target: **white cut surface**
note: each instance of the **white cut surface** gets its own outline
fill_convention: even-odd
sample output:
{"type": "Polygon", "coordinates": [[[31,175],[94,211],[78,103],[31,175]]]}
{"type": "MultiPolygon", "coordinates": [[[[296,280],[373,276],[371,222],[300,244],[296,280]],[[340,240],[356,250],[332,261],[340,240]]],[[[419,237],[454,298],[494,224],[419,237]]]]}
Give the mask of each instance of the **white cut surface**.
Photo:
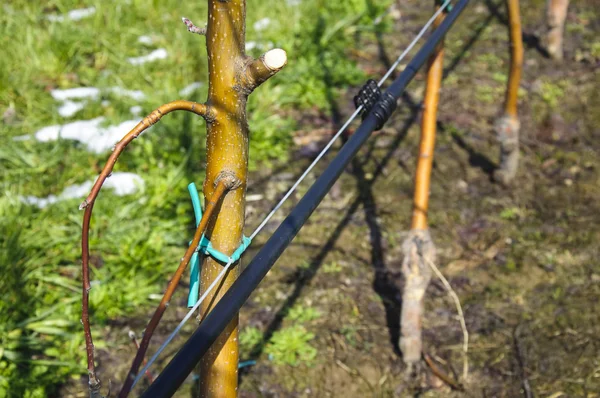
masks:
{"type": "Polygon", "coordinates": [[[281,49],[272,49],[264,54],[264,62],[266,66],[270,69],[277,70],[281,68],[286,64],[287,60],[287,55],[285,51],[281,49]]]}

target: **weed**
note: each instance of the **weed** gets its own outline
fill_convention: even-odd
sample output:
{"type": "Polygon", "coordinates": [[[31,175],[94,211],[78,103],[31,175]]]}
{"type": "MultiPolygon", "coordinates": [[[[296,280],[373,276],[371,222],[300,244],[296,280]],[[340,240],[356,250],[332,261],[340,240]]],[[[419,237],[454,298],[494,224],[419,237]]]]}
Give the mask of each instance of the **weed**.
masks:
{"type": "Polygon", "coordinates": [[[521,213],[520,209],[516,207],[509,207],[511,208],[506,208],[501,211],[499,215],[501,219],[508,220],[514,220],[518,219],[521,213]]]}
{"type": "Polygon", "coordinates": [[[308,343],[314,339],[314,334],[307,331],[302,326],[295,326],[282,329],[274,333],[269,343],[266,348],[266,351],[272,361],[278,365],[286,365],[297,366],[301,364],[311,365],[314,361],[318,351],[308,343]]]}
{"type": "Polygon", "coordinates": [[[243,353],[248,353],[262,342],[264,336],[262,332],[259,328],[253,327],[247,327],[240,331],[239,338],[240,351],[243,353]]]}
{"type": "Polygon", "coordinates": [[[476,100],[485,103],[490,104],[498,101],[503,95],[503,88],[499,87],[495,87],[481,84],[474,87],[476,100]]]}
{"type": "Polygon", "coordinates": [[[340,332],[345,338],[348,343],[352,346],[356,346],[358,342],[357,338],[358,334],[358,332],[355,326],[350,325],[346,325],[341,328],[340,332]]]}
{"type": "Polygon", "coordinates": [[[291,320],[303,323],[312,321],[321,317],[321,312],[313,307],[309,307],[301,305],[296,305],[289,310],[286,317],[291,320]]]}
{"type": "Polygon", "coordinates": [[[555,83],[547,81],[543,81],[540,88],[540,95],[543,101],[552,109],[556,108],[558,105],[560,100],[564,97],[565,93],[564,84],[562,83],[555,83]]]}
{"type": "Polygon", "coordinates": [[[323,272],[327,274],[336,274],[341,272],[342,270],[342,265],[338,263],[334,262],[326,264],[323,267],[323,272]]]}

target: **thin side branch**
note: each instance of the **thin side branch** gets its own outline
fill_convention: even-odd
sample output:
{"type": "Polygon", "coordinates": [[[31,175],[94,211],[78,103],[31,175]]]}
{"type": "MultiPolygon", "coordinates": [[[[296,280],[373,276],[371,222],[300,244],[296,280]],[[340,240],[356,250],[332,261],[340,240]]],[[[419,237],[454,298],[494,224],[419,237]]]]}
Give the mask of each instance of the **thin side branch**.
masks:
{"type": "Polygon", "coordinates": [[[282,69],[287,63],[287,55],[285,51],[281,49],[273,49],[268,51],[260,57],[249,62],[244,69],[240,77],[240,83],[247,92],[249,94],[268,79],[282,69]]]}
{"type": "Polygon", "coordinates": [[[82,228],[82,278],[83,282],[82,297],[82,322],[85,335],[90,397],[100,397],[100,382],[96,374],[94,359],[94,348],[89,319],[89,292],[91,288],[89,272],[89,229],[94,203],[105,180],[111,173],[118,158],[128,144],[148,128],[159,121],[165,115],[176,110],[183,110],[195,113],[207,119],[209,118],[209,108],[204,104],[199,104],[189,101],[179,100],[162,105],[145,118],[119,141],[88,196],[80,205],[80,210],[85,209],[82,228]]]}
{"type": "Polygon", "coordinates": [[[186,25],[189,32],[205,36],[207,31],[207,27],[202,27],[202,28],[197,26],[190,20],[184,17],[182,17],[182,22],[186,25]]]}
{"type": "Polygon", "coordinates": [[[441,280],[455,304],[458,314],[463,336],[463,381],[466,382],[468,375],[469,368],[468,361],[468,343],[469,337],[467,329],[463,311],[458,297],[448,281],[443,275],[432,261],[425,257],[423,257],[428,264],[439,279],[441,280]]]}
{"type": "Polygon", "coordinates": [[[145,331],[139,348],[133,362],[124,385],[118,397],[127,397],[144,358],[151,338],[166,309],[193,254],[200,242],[201,236],[205,231],[211,218],[219,204],[229,190],[230,185],[224,180],[218,183],[211,199],[207,204],[202,218],[194,235],[192,242],[186,251],[174,275],[170,281],[164,294],[156,310],[145,331]]]}
{"type": "Polygon", "coordinates": [[[195,232],[192,242],[186,251],[174,275],[170,281],[160,302],[145,331],[138,350],[124,384],[119,394],[119,398],[125,398],[129,394],[136,376],[145,356],[151,338],[166,309],[193,254],[200,242],[200,240],[208,225],[208,223],[219,204],[229,190],[229,184],[224,180],[219,181],[211,198],[208,202],[202,218],[195,232]]]}
{"type": "Polygon", "coordinates": [[[434,374],[441,380],[451,387],[452,389],[460,391],[464,391],[464,387],[460,384],[455,381],[438,367],[433,360],[428,354],[424,352],[423,357],[426,363],[434,374]]]}
{"type": "MultiPolygon", "coordinates": [[[[137,350],[139,350],[140,346],[137,339],[135,332],[134,333],[131,329],[128,333],[129,336],[137,350]]],[[[149,370],[146,370],[145,374],[149,382],[152,383],[154,379],[152,375],[149,370]]],[[[143,363],[145,367],[147,361],[144,359],[143,363]]]]}
{"type": "Polygon", "coordinates": [[[113,147],[113,151],[101,173],[91,190],[90,194],[81,204],[79,208],[82,210],[91,205],[96,198],[105,180],[112,172],[114,166],[120,155],[128,144],[135,139],[147,129],[158,122],[163,116],[174,111],[182,110],[194,113],[205,118],[209,123],[212,119],[210,113],[211,109],[205,104],[199,104],[191,101],[183,100],[177,100],[163,105],[156,109],[146,117],[128,133],[113,147]]]}

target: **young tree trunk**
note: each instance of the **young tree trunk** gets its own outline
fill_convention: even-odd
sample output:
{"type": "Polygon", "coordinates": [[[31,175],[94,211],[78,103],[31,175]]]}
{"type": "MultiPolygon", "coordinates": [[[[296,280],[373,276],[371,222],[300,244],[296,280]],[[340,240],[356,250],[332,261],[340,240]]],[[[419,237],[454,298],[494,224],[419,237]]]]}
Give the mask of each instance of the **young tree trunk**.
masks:
{"type": "Polygon", "coordinates": [[[563,41],[564,25],[567,13],[569,2],[569,0],[548,0],[547,5],[547,25],[546,48],[550,57],[559,61],[563,59],[563,41]]]}
{"type": "Polygon", "coordinates": [[[522,35],[519,6],[519,0],[507,0],[509,20],[511,58],[510,70],[505,99],[504,113],[495,123],[495,132],[501,148],[500,155],[500,166],[493,176],[495,180],[505,185],[510,184],[516,175],[519,159],[519,136],[520,124],[517,111],[518,93],[521,77],[523,58],[523,50],[522,35]]]}
{"type": "MultiPolygon", "coordinates": [[[[431,277],[431,270],[427,260],[435,263],[435,247],[431,239],[427,225],[427,216],[430,186],[430,179],[434,153],[438,103],[443,71],[443,42],[441,42],[431,56],[429,62],[421,130],[421,138],[415,178],[414,199],[411,232],[403,244],[404,259],[402,269],[405,280],[402,303],[400,348],[402,352],[404,362],[411,368],[420,362],[422,351],[421,325],[423,310],[423,298],[431,277]]],[[[434,28],[440,25],[444,18],[443,12],[434,22],[434,28]]]]}
{"type": "MultiPolygon", "coordinates": [[[[204,193],[208,201],[211,197],[216,183],[223,178],[230,179],[238,187],[227,194],[218,213],[206,234],[215,249],[231,255],[241,243],[245,216],[245,199],[248,158],[248,130],[246,107],[248,95],[259,85],[283,67],[287,61],[284,50],[273,49],[257,60],[245,55],[245,0],[209,0],[208,20],[206,33],[209,73],[209,88],[207,104],[210,110],[207,126],[207,165],[204,193]]],[[[227,327],[200,362],[199,367],[199,396],[204,397],[237,397],[238,338],[237,317],[227,327]]],[[[217,288],[204,302],[201,308],[201,317],[205,316],[239,275],[240,264],[229,271],[217,288]]],[[[201,292],[205,291],[224,265],[207,256],[202,267],[200,288],[201,292]]]]}

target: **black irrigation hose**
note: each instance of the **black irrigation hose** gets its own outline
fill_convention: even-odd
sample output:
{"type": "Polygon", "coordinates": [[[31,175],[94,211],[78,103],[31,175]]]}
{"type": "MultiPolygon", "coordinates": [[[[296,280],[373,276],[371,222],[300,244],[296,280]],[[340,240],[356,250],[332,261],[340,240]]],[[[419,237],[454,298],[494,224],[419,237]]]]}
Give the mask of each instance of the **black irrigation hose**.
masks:
{"type": "MultiPolygon", "coordinates": [[[[142,396],[144,398],[154,398],[171,397],[181,385],[226,326],[239,311],[242,306],[289,244],[324,197],[354,156],[381,122],[381,113],[392,110],[379,103],[366,118],[324,171],[265,244],[233,284],[206,317],[194,333],[142,396]]],[[[407,86],[467,5],[470,0],[459,0],[443,21],[403,71],[383,95],[383,99],[393,97],[394,101],[398,100],[407,86]]]]}

